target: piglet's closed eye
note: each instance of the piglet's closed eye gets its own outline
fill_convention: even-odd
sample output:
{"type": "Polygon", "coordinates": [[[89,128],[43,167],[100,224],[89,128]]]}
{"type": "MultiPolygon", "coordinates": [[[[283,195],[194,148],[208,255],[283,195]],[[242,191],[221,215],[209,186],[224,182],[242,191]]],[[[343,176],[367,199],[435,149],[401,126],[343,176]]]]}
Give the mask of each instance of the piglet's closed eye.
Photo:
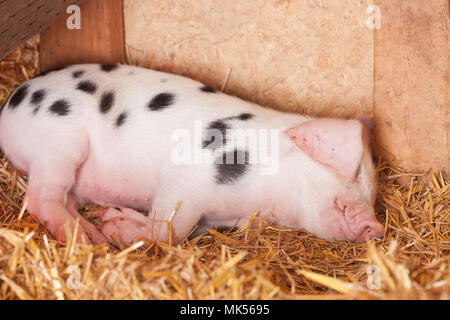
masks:
{"type": "Polygon", "coordinates": [[[349,182],[353,180],[363,155],[362,134],[362,126],[360,122],[355,120],[330,119],[325,118],[308,121],[297,127],[286,130],[285,133],[298,147],[314,160],[328,167],[341,177],[344,181],[349,182]]]}

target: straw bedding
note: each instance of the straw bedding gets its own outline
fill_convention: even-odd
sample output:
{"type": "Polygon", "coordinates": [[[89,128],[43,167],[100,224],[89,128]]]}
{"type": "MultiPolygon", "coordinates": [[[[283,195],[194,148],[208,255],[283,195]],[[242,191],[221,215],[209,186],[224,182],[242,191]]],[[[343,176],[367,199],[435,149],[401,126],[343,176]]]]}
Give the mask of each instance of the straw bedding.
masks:
{"type": "MultiPolygon", "coordinates": [[[[26,187],[26,178],[10,167],[1,154],[0,173],[0,299],[349,299],[450,299],[450,223],[449,200],[450,182],[443,173],[407,173],[394,164],[378,160],[378,191],[376,209],[379,220],[386,224],[384,239],[361,244],[325,241],[298,229],[290,229],[267,224],[263,214],[255,214],[243,227],[226,230],[208,229],[206,233],[176,246],[169,243],[154,244],[138,243],[129,248],[116,249],[105,246],[77,245],[70,239],[66,245],[58,244],[48,232],[24,211],[23,198],[26,187]]],[[[8,96],[16,86],[37,73],[37,38],[33,38],[0,62],[0,106],[4,104],[8,96]]],[[[84,208],[87,217],[92,207],[84,208]]]]}

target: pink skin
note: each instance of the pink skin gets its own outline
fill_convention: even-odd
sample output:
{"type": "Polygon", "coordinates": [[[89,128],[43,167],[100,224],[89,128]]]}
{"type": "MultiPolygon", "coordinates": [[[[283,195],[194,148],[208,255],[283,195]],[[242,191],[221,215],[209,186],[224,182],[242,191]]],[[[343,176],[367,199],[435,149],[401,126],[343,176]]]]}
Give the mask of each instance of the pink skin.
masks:
{"type": "Polygon", "coordinates": [[[79,223],[81,227],[81,232],[84,232],[91,243],[95,244],[106,243],[108,242],[105,236],[101,233],[99,231],[96,226],[89,222],[83,217],[79,214],[78,210],[80,207],[80,205],[72,194],[68,194],[67,201],[67,209],[71,215],[74,220],[79,219],[79,223]]]}
{"type": "Polygon", "coordinates": [[[56,239],[62,242],[66,242],[66,231],[63,225],[67,224],[69,234],[74,233],[77,218],[79,224],[77,234],[77,242],[90,242],[95,244],[99,244],[107,241],[104,235],[100,233],[96,227],[81,216],[78,211],[79,207],[78,203],[72,195],[67,195],[66,205],[64,202],[65,192],[63,187],[55,185],[39,187],[28,185],[26,196],[29,200],[27,209],[32,215],[36,217],[52,232],[56,239]]]}
{"type": "Polygon", "coordinates": [[[120,210],[113,208],[102,208],[93,213],[94,215],[102,219],[102,223],[97,226],[107,238],[109,242],[114,243],[117,245],[121,246],[129,244],[139,240],[139,237],[145,238],[147,237],[142,237],[141,230],[145,232],[146,217],[142,214],[129,208],[119,207],[120,210]],[[116,243],[117,240],[121,243],[116,243]]]}
{"type": "MultiPolygon", "coordinates": [[[[30,185],[27,192],[30,196],[29,210],[43,221],[59,240],[64,240],[63,223],[67,220],[72,230],[76,219],[80,219],[80,229],[79,242],[83,236],[94,243],[109,242],[119,245],[128,245],[140,239],[166,241],[168,236],[167,231],[167,221],[178,199],[185,199],[172,224],[178,237],[184,237],[198,221],[201,210],[195,210],[189,200],[189,192],[180,188],[181,184],[170,185],[189,170],[170,171],[166,178],[168,184],[154,196],[151,212],[156,212],[155,221],[130,208],[122,207],[118,210],[113,208],[97,210],[94,214],[103,220],[97,228],[78,215],[78,204],[72,193],[97,203],[108,202],[124,203],[124,199],[129,199],[126,205],[134,205],[143,209],[148,206],[149,198],[143,195],[137,199],[132,189],[127,192],[121,187],[105,180],[100,186],[92,181],[92,172],[96,168],[91,168],[89,156],[77,172],[76,181],[72,180],[74,163],[63,166],[61,161],[53,167],[58,167],[57,175],[53,174],[49,179],[58,183],[45,183],[47,177],[41,175],[51,168],[46,166],[39,171],[40,184],[33,183],[37,177],[31,173],[30,178],[30,185]],[[70,193],[64,194],[70,188],[70,193]]],[[[323,163],[327,169],[335,172],[338,179],[352,182],[363,151],[358,143],[348,143],[349,137],[358,136],[357,132],[361,127],[353,124],[349,126],[341,120],[329,119],[319,119],[309,122],[304,126],[287,130],[294,142],[302,141],[299,147],[314,160],[323,163]],[[342,141],[346,142],[347,153],[352,157],[335,156],[327,147],[341,150],[342,141]],[[330,133],[321,131],[325,127],[331,128],[330,133]],[[347,130],[343,137],[338,136],[347,130]],[[307,139],[302,138],[309,135],[307,139]]],[[[361,242],[369,238],[378,238],[383,236],[384,227],[376,221],[373,209],[363,201],[341,201],[335,200],[329,208],[320,212],[321,226],[315,233],[325,238],[361,242]]],[[[237,201],[240,205],[231,204],[227,212],[238,212],[244,202],[237,201]]],[[[288,223],[288,214],[279,209],[281,223],[285,216],[285,223],[288,223]]],[[[194,176],[187,181],[193,181],[198,177],[194,176]]],[[[230,203],[233,197],[230,193],[230,203]]],[[[234,224],[231,218],[229,223],[234,224]]],[[[248,212],[253,209],[249,207],[248,212]]]]}
{"type": "Polygon", "coordinates": [[[354,121],[349,121],[338,119],[325,119],[312,120],[305,123],[298,127],[292,128],[286,131],[286,133],[298,147],[314,160],[327,166],[343,179],[344,181],[348,182],[352,181],[356,173],[363,152],[361,123],[354,121]]]}
{"type": "Polygon", "coordinates": [[[28,210],[35,216],[60,240],[65,240],[64,222],[72,231],[78,218],[80,222],[78,240],[89,239],[93,244],[118,241],[122,244],[129,244],[140,239],[166,241],[168,237],[167,222],[170,218],[177,239],[183,239],[201,219],[209,225],[231,226],[245,221],[257,209],[263,214],[273,211],[279,224],[304,228],[315,234],[328,239],[359,241],[383,235],[383,226],[376,221],[373,209],[375,190],[374,172],[368,145],[370,141],[370,118],[362,116],[361,121],[325,118],[318,119],[267,109],[218,92],[213,94],[200,91],[202,84],[182,77],[129,66],[121,66],[113,72],[102,72],[98,65],[73,66],[27,82],[29,94],[13,109],[9,101],[0,115],[0,146],[10,161],[29,176],[27,192],[29,199],[28,210]],[[184,128],[194,137],[193,123],[199,120],[206,124],[222,119],[232,119],[232,127],[238,129],[275,130],[286,133],[279,138],[279,170],[274,175],[261,175],[257,164],[251,164],[246,172],[230,184],[219,184],[215,178],[218,171],[212,164],[177,164],[171,157],[174,145],[171,138],[174,130],[184,128]],[[119,210],[111,208],[100,210],[94,213],[103,220],[97,228],[78,214],[79,203],[85,201],[113,207],[122,206],[119,210]],[[149,100],[167,89],[177,95],[176,104],[162,111],[148,111],[149,100]],[[98,85],[98,94],[91,95],[76,89],[72,73],[76,70],[84,70],[87,77],[98,85]],[[107,113],[99,112],[99,94],[113,89],[115,93],[114,107],[107,113]],[[44,88],[48,91],[40,111],[35,115],[32,111],[31,93],[44,88]],[[52,113],[49,106],[58,99],[68,99],[71,113],[65,115],[52,113]],[[122,110],[130,111],[130,115],[123,126],[117,127],[115,120],[122,110]],[[236,116],[245,113],[253,114],[255,119],[235,120],[236,116]],[[178,201],[183,201],[173,218],[172,213],[178,201]],[[148,218],[135,210],[150,212],[148,218]],[[166,84],[161,83],[162,77],[172,79],[166,84]]]}
{"type": "Polygon", "coordinates": [[[371,150],[371,137],[370,132],[372,125],[369,116],[360,116],[357,121],[352,122],[339,119],[318,119],[310,121],[301,126],[289,129],[285,132],[296,145],[313,159],[329,168],[342,180],[353,187],[345,191],[351,195],[340,197],[335,197],[333,202],[325,209],[319,212],[322,228],[316,232],[325,238],[340,240],[349,240],[355,242],[362,242],[368,239],[381,238],[384,234],[384,227],[376,220],[373,208],[369,203],[373,201],[374,188],[371,195],[363,195],[360,188],[355,188],[355,184],[362,183],[356,175],[358,168],[364,165],[364,158],[369,156],[370,152],[364,150],[371,150]],[[358,199],[353,201],[351,197],[358,199]]]}
{"type": "Polygon", "coordinates": [[[323,211],[320,214],[321,218],[328,222],[328,234],[333,235],[332,239],[341,241],[348,240],[358,243],[375,238],[382,238],[384,234],[384,226],[376,220],[375,215],[370,205],[353,202],[345,202],[345,204],[336,199],[333,207],[323,211]]]}

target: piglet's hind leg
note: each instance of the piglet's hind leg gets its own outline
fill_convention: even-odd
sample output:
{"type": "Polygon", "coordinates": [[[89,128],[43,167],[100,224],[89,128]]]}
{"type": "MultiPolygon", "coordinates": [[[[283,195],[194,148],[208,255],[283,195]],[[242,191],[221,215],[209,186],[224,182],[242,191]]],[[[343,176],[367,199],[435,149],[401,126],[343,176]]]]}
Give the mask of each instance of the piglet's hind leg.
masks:
{"type": "MultiPolygon", "coordinates": [[[[62,241],[66,240],[65,224],[67,223],[68,231],[72,234],[75,229],[76,219],[72,216],[67,207],[67,194],[69,190],[74,182],[77,163],[76,161],[71,161],[67,158],[61,158],[57,159],[48,159],[44,162],[34,162],[30,169],[28,185],[26,195],[29,199],[27,210],[34,216],[54,235],[57,240],[62,241]]],[[[88,238],[81,225],[78,227],[77,241],[81,242],[83,237],[87,243],[88,238]]]]}

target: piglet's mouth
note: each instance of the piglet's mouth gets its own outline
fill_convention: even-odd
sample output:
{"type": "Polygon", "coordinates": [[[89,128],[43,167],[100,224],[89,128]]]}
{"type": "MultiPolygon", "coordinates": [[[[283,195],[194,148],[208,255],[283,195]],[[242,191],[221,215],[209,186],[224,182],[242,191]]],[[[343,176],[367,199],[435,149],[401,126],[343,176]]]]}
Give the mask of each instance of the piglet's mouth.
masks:
{"type": "Polygon", "coordinates": [[[337,200],[335,203],[338,210],[342,215],[343,221],[346,226],[347,239],[357,243],[365,242],[364,241],[376,238],[382,238],[384,234],[384,226],[376,220],[374,211],[369,205],[351,203],[343,205],[339,205],[337,200]]]}

